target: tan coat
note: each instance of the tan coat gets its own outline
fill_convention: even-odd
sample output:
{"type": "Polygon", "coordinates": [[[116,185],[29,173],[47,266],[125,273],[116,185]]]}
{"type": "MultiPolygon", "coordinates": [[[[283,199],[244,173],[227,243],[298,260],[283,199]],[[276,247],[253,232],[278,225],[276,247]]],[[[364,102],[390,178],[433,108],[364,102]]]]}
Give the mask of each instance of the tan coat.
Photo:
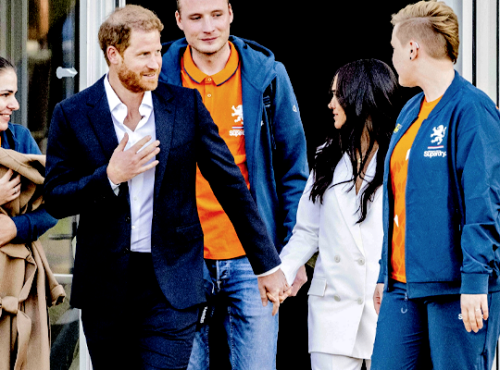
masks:
{"type": "MultiPolygon", "coordinates": [[[[63,287],[58,284],[50,269],[43,248],[38,240],[30,244],[7,244],[0,247],[0,370],[48,370],[50,366],[50,331],[48,313],[48,307],[60,303],[64,300],[65,294],[63,287]]],[[[9,168],[22,175],[22,187],[20,197],[0,207],[0,212],[11,217],[33,211],[42,204],[42,186],[44,179],[43,174],[45,163],[45,156],[24,154],[11,150],[0,148],[0,178],[9,168]]]]}

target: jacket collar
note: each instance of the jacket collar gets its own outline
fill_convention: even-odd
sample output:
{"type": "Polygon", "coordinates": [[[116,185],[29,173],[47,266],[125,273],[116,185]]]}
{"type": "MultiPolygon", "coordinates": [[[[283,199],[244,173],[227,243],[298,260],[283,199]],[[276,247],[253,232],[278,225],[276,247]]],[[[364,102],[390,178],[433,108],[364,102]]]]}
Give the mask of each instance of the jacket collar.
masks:
{"type": "MultiPolygon", "coordinates": [[[[455,71],[455,75],[453,80],[451,84],[447,89],[443,95],[439,103],[434,108],[430,114],[428,118],[429,119],[438,114],[451,100],[456,99],[456,94],[458,94],[466,82],[458,73],[459,72],[455,71]]],[[[415,120],[420,111],[421,104],[424,98],[424,94],[425,93],[421,92],[411,99],[408,104],[411,104],[410,108],[407,114],[410,117],[414,117],[415,120]]]]}
{"type": "MultiPolygon", "coordinates": [[[[242,72],[242,77],[257,90],[262,91],[270,84],[276,73],[273,67],[275,60],[274,55],[270,50],[255,42],[234,36],[230,36],[228,41],[232,42],[240,57],[242,72]]],[[[160,76],[161,81],[175,85],[182,86],[180,66],[180,60],[184,52],[188,45],[186,39],[185,38],[174,41],[165,43],[162,46],[163,57],[162,72],[160,76]]]]}

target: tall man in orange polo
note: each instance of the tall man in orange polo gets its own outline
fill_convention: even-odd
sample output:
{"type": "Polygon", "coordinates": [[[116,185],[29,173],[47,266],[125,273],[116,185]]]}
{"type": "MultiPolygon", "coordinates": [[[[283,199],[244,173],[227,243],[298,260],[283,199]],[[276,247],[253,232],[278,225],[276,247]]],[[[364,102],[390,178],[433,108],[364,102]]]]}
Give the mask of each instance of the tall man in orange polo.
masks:
{"type": "MultiPolygon", "coordinates": [[[[297,206],[308,176],[305,138],[296,99],[290,81],[283,65],[275,61],[274,56],[269,50],[256,43],[228,35],[234,12],[227,0],[177,0],[176,22],[187,38],[164,45],[163,65],[160,79],[169,83],[197,89],[242,173],[278,251],[290,237],[295,221],[297,206]]],[[[204,178],[198,172],[197,181],[197,204],[205,239],[205,259],[209,274],[206,278],[213,291],[217,307],[224,301],[226,316],[224,322],[229,344],[232,369],[275,369],[278,324],[277,317],[271,315],[271,306],[262,307],[257,280],[234,229],[204,178]]],[[[197,335],[190,361],[189,370],[209,368],[208,329],[206,325],[197,335]]]]}

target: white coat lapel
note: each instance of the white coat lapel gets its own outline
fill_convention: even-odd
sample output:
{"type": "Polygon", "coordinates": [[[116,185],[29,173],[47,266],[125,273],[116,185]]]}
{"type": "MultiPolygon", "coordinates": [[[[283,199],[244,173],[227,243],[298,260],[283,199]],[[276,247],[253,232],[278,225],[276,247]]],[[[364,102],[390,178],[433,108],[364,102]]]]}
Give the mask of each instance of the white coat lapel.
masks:
{"type": "Polygon", "coordinates": [[[354,187],[352,181],[345,183],[341,183],[350,180],[352,177],[352,166],[349,157],[345,153],[337,165],[334,173],[333,184],[340,184],[335,186],[334,187],[335,193],[340,209],[340,210],[356,244],[360,251],[364,254],[364,250],[362,240],[360,226],[357,222],[359,218],[358,207],[359,209],[359,201],[354,187]]]}

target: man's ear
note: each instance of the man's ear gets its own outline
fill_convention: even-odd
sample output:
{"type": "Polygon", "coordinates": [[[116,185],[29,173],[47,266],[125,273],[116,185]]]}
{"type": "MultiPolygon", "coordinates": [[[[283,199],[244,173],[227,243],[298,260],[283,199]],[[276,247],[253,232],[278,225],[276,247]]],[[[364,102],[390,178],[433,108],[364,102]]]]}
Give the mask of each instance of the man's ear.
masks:
{"type": "Polygon", "coordinates": [[[111,64],[115,65],[119,63],[121,61],[122,57],[117,48],[113,46],[108,46],[107,50],[106,51],[107,57],[110,63],[111,64]]]}
{"type": "Polygon", "coordinates": [[[183,32],[183,27],[181,23],[181,15],[179,11],[177,10],[175,13],[176,23],[177,21],[177,25],[183,32]]]}
{"type": "Polygon", "coordinates": [[[232,7],[230,3],[228,3],[228,7],[230,16],[230,23],[232,23],[234,18],[234,15],[232,7]]]}

